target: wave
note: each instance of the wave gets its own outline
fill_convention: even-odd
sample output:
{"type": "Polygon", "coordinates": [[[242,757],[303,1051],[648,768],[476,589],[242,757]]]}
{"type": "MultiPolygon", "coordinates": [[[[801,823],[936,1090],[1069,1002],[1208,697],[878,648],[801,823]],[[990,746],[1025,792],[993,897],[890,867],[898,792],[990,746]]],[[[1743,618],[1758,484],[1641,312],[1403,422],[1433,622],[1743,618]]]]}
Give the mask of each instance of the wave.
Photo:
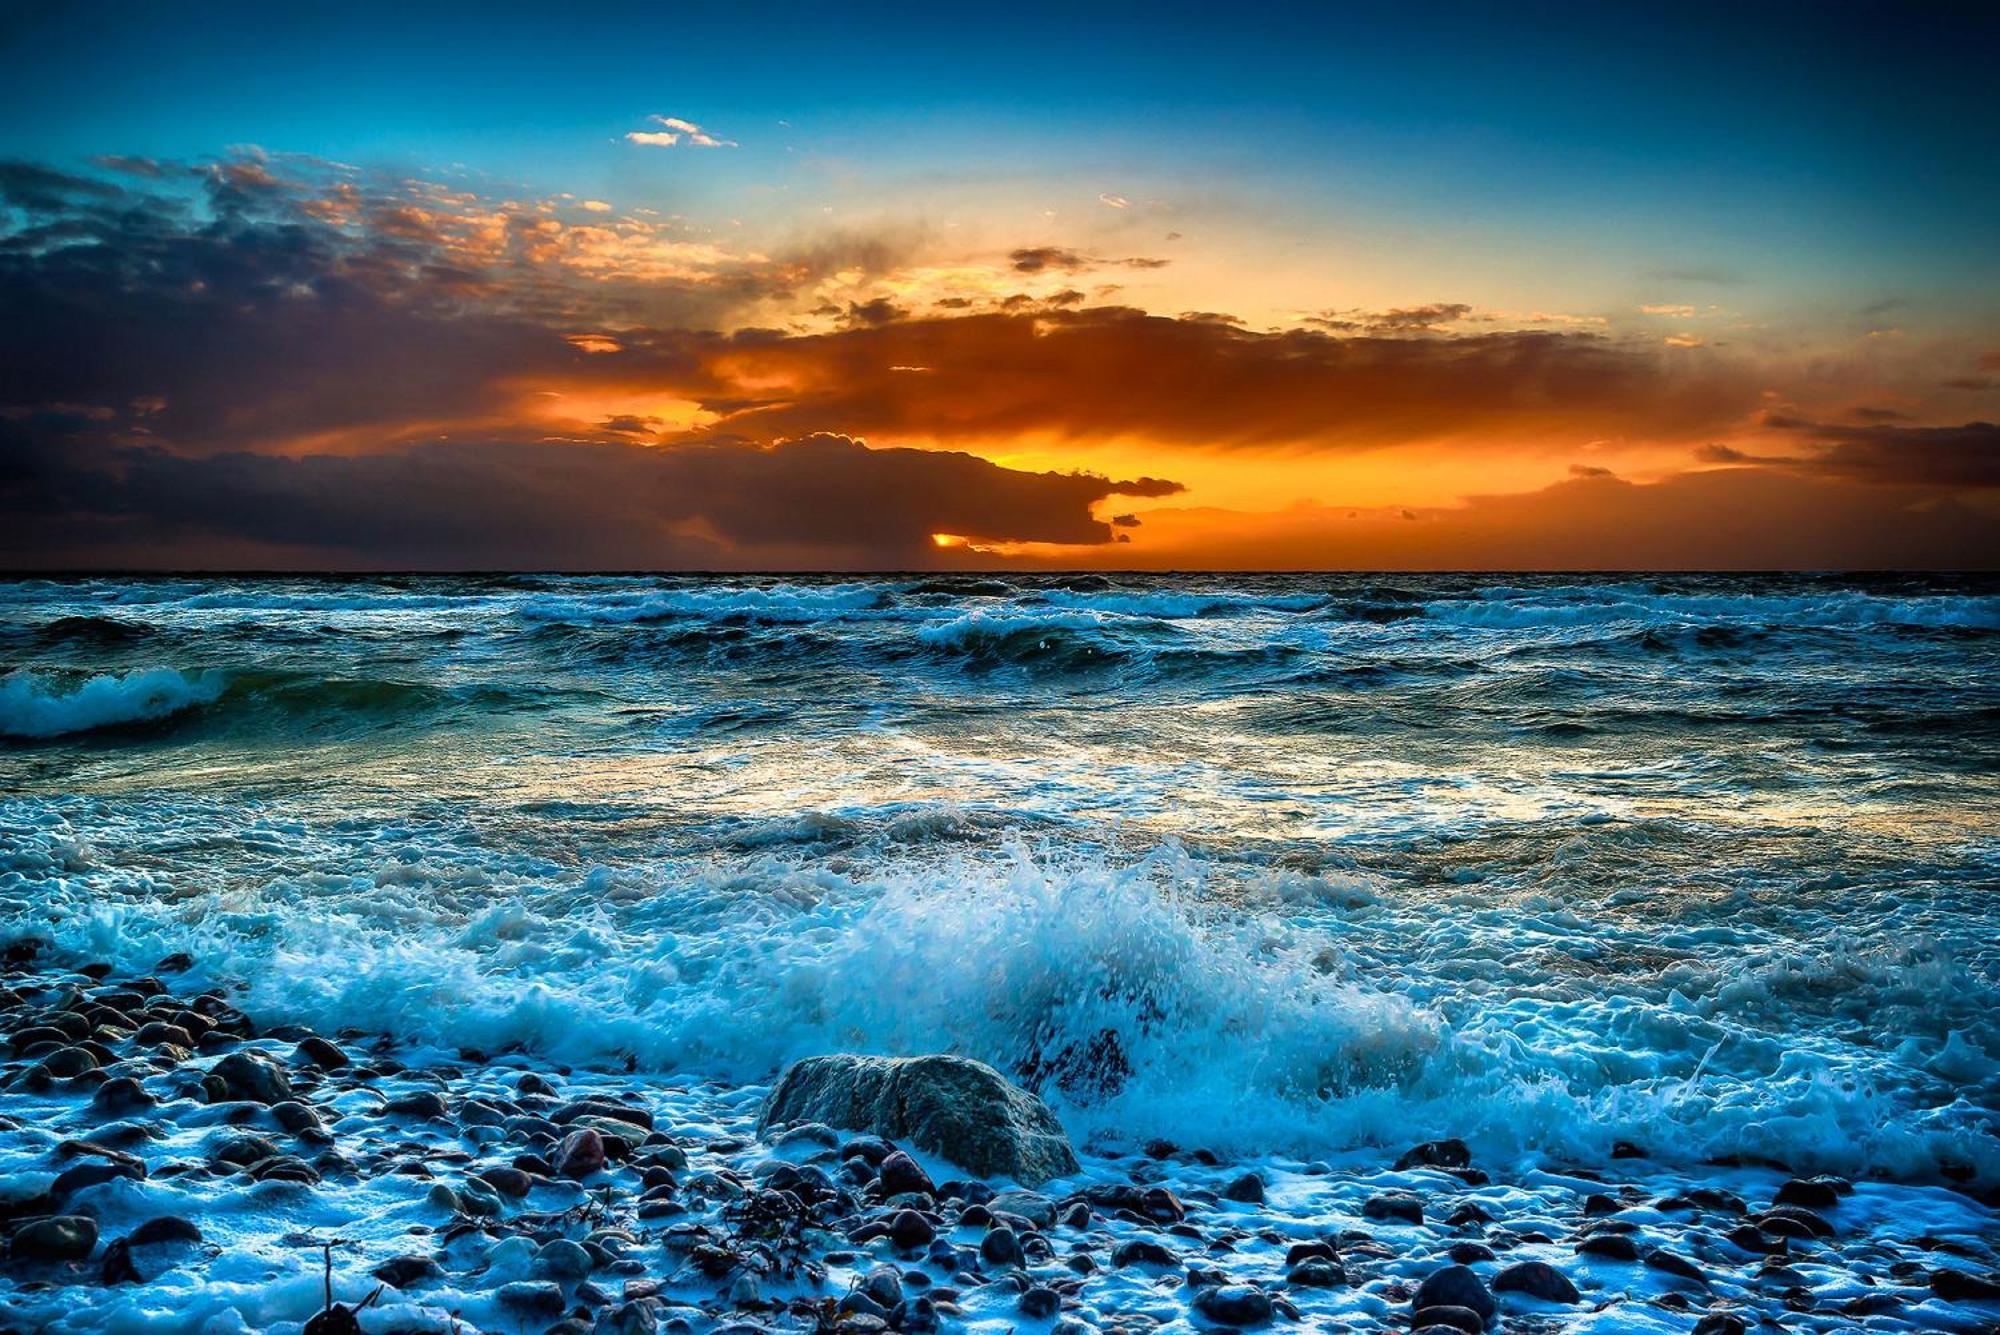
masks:
{"type": "Polygon", "coordinates": [[[522,602],[517,609],[519,615],[532,621],[578,624],[628,624],[682,618],[778,623],[808,623],[842,615],[887,610],[890,594],[883,586],[870,583],[823,587],[782,585],[766,588],[713,587],[536,598],[522,602]]]}
{"type": "Polygon", "coordinates": [[[76,681],[31,672],[19,673],[0,681],[0,736],[22,739],[44,739],[156,721],[218,700],[227,685],[226,677],[215,670],[190,674],[166,668],[153,668],[118,674],[103,674],[76,681]]]}
{"type": "Polygon", "coordinates": [[[1652,593],[1626,586],[1594,586],[1582,588],[1546,589],[1492,588],[1475,598],[1435,600],[1424,605],[1424,615],[1433,622],[1478,629],[1527,629],[1589,626],[1615,622],[1676,623],[1730,623],[1748,627],[1811,629],[1878,627],[1984,631],[2000,629],[2000,598],[1949,595],[1898,598],[1859,593],[1812,595],[1756,595],[1652,593]]]}
{"type": "Polygon", "coordinates": [[[1086,592],[1052,589],[1041,594],[1040,600],[1052,606],[1157,619],[1191,619],[1233,612],[1310,612],[1327,604],[1327,597],[1318,594],[1268,595],[1229,592],[1205,593],[1150,592],[1146,593],[1086,592]]]}
{"type": "MultiPolygon", "coordinates": [[[[1077,1136],[1116,1146],[1159,1136],[1225,1151],[1311,1153],[1461,1134],[1490,1155],[1548,1152],[1595,1161],[1626,1138],[1673,1162],[1731,1153],[1779,1158],[1798,1168],[1935,1180],[1952,1164],[2000,1180],[2000,1150],[1968,1102],[1909,1102],[1909,1069],[1972,1086],[1995,1079],[1991,1036],[1958,1031],[1978,1016],[1929,1004],[1941,989],[1976,994],[1980,984],[1935,955],[1768,962],[1704,975],[1684,968],[1662,998],[1567,996],[1480,984],[1508,953],[1466,942],[1458,982],[1434,996],[1408,992],[1400,970],[1379,978],[1328,924],[1387,913],[1374,888],[1288,872],[1263,876],[1233,905],[1202,893],[1203,867],[1172,845],[1123,866],[1080,855],[1040,857],[1017,845],[1002,860],[912,860],[845,876],[809,856],[752,848],[727,867],[688,868],[664,882],[601,868],[564,887],[497,882],[448,845],[349,877],[301,876],[170,903],[91,890],[72,832],[43,818],[21,834],[0,886],[0,912],[39,920],[64,951],[142,969],[167,951],[190,950],[211,978],[248,980],[247,1005],[267,1021],[303,1021],[330,1033],[354,1025],[448,1048],[526,1049],[565,1063],[640,1066],[758,1083],[797,1057],[833,1050],[973,1054],[1041,1090],[1077,1136]],[[1808,1038],[1786,1018],[1799,997],[1835,1016],[1876,1014],[1883,1047],[1808,1038]],[[1912,1056],[1918,1028],[1935,1052],[1912,1056]]],[[[1560,911],[1527,906],[1524,931],[1560,923],[1560,911]]]]}
{"type": "Polygon", "coordinates": [[[1131,656],[1135,646],[1121,635],[1169,631],[1163,623],[1087,611],[1045,613],[977,610],[946,621],[924,625],[916,631],[916,641],[930,650],[976,662],[1037,664],[1059,669],[1072,669],[1119,661],[1131,656]]]}

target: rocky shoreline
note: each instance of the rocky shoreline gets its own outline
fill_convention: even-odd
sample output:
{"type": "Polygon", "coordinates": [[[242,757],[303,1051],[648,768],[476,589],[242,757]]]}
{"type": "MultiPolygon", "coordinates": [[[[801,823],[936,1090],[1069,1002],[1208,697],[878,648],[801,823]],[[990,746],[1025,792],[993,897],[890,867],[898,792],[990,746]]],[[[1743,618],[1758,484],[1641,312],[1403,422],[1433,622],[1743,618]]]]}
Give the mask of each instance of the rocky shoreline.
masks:
{"type": "Polygon", "coordinates": [[[1481,1165],[1455,1140],[1321,1162],[1226,1163],[1199,1148],[1153,1143],[1134,1153],[1074,1152],[1041,1102],[976,1062],[828,1057],[794,1067],[774,1091],[607,1070],[575,1070],[523,1053],[444,1052],[365,1033],[258,1025],[187,956],[164,959],[145,977],[116,977],[108,966],[45,961],[31,940],[9,946],[0,984],[0,1330],[16,1331],[592,1332],[1045,1330],[1070,1335],[1200,1329],[1626,1330],[1738,1335],[1751,1329],[1976,1331],[2000,1329],[2000,1212],[1961,1189],[1791,1176],[1776,1164],[1662,1165],[1630,1146],[1609,1166],[1481,1165]]]}

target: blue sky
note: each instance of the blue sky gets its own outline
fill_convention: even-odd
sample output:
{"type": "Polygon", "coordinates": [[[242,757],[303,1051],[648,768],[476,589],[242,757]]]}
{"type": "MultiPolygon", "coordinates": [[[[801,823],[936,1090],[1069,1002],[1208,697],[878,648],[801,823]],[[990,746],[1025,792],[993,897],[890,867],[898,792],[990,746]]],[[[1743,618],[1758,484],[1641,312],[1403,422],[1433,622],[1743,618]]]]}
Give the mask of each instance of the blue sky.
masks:
{"type": "MultiPolygon", "coordinates": [[[[89,421],[106,447],[349,457],[483,436],[677,449],[727,438],[757,448],[822,434],[978,456],[997,488],[1078,469],[1141,486],[1134,513],[1181,515],[1181,548],[1151,536],[1161,558],[1200,562],[1225,530],[1232,561],[1288,563],[1320,538],[1246,517],[1323,503],[1333,512],[1460,515],[1478,499],[1629,479],[1637,512],[1664,514],[1674,479],[1743,472],[1799,502],[1793,536],[1874,513],[1890,531],[1950,500],[1965,532],[1996,522],[1986,460],[2000,404],[2000,127],[1989,83],[2000,9],[1952,4],[1097,6],[450,6],[80,5],[16,6],[0,20],[0,265],[18,327],[60,319],[75,341],[64,353],[30,341],[0,421],[89,421]],[[157,344],[112,351],[122,330],[200,326],[226,354],[156,369],[157,344]],[[308,351],[273,363],[271,319],[308,351]]],[[[1566,491],[1533,523],[1580,524],[1586,508],[1566,491]]],[[[1065,518],[1024,532],[1096,532],[1064,491],[1065,518]]],[[[836,456],[818,447],[786,456],[815,469],[836,456]]]]}
{"type": "Polygon", "coordinates": [[[278,150],[431,169],[457,164],[543,189],[620,192],[646,204],[740,212],[774,184],[806,191],[819,175],[893,195],[949,178],[1034,182],[1052,198],[1113,188],[1203,187],[1306,222],[1344,210],[1418,229],[1615,229],[1631,250],[1738,249],[1766,269],[1797,248],[1865,271],[1817,274],[1820,282],[1962,285],[1965,272],[1992,277],[1986,226],[2000,200],[1996,124],[1983,83],[1998,25],[1971,6],[1417,5],[1396,6],[871,8],[865,16],[821,7],[509,6],[199,6],[49,6],[7,20],[0,152],[56,160],[112,152],[193,158],[247,140],[278,150]],[[737,140],[743,149],[700,162],[645,160],[619,138],[652,113],[688,117],[737,140]]]}

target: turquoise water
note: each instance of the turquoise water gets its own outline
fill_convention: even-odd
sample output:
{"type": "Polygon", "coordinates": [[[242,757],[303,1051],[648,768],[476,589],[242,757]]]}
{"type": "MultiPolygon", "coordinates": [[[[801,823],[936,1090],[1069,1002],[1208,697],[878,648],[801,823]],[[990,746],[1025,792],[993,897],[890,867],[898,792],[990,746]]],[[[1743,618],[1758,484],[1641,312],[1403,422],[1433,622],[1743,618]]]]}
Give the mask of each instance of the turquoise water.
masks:
{"type": "Polygon", "coordinates": [[[1304,1151],[1459,1133],[1496,1152],[1602,1155],[1620,1137],[1690,1160],[1728,1151],[1897,1178],[2000,1177],[2000,840],[2000,584],[1943,578],[1314,576],[82,580],[0,584],[0,937],[31,933],[140,967],[177,948],[251,984],[263,1014],[756,1081],[788,1058],[834,1047],[971,1051],[1041,1088],[1079,1136],[1168,1134],[1249,1150],[1304,1151]]]}

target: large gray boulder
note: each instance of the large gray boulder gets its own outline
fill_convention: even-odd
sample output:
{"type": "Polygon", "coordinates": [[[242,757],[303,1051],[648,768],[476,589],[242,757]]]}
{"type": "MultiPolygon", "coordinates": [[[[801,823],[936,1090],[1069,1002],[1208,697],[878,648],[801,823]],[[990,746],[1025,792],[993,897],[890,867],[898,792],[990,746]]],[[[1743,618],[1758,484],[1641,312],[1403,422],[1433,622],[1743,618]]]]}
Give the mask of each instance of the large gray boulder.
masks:
{"type": "Polygon", "coordinates": [[[1043,1102],[979,1061],[946,1055],[899,1058],[838,1054],[804,1059],[787,1068],[766,1103],[759,1122],[760,1136],[775,1128],[817,1122],[904,1141],[947,1160],[978,1177],[1008,1177],[1028,1187],[1079,1171],[1079,1165],[1060,1123],[1043,1102]]]}

